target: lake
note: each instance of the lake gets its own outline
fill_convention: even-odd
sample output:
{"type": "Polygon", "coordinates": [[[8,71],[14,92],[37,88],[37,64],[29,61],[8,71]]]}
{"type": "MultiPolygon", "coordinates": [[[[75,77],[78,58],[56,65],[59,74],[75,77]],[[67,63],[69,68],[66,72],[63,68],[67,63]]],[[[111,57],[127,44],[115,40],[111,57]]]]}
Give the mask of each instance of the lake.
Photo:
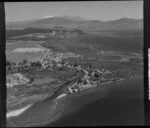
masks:
{"type": "Polygon", "coordinates": [[[143,78],[141,77],[138,77],[118,83],[109,85],[106,87],[103,86],[101,89],[101,87],[94,91],[90,93],[85,94],[81,96],[72,97],[72,101],[71,102],[68,106],[66,110],[72,110],[75,112],[69,112],[54,122],[46,126],[91,126],[112,125],[143,125],[144,123],[144,90],[143,78]],[[102,89],[104,94],[100,94],[102,91],[102,89]]]}
{"type": "Polygon", "coordinates": [[[143,76],[138,76],[132,78],[128,80],[122,81],[116,83],[105,85],[101,85],[101,87],[97,87],[89,89],[84,92],[78,93],[72,95],[68,95],[62,98],[55,100],[50,100],[50,98],[45,99],[44,101],[38,102],[19,116],[8,119],[8,126],[44,126],[48,127],[61,126],[95,126],[124,125],[144,125],[144,91],[143,76]]]}

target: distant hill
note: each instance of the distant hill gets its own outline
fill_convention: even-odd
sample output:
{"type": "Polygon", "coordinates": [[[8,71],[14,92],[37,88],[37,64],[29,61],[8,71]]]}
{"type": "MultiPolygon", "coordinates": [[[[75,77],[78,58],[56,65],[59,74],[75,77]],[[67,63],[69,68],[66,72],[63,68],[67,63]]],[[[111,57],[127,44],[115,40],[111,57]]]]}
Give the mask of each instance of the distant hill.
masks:
{"type": "Polygon", "coordinates": [[[69,28],[78,27],[83,30],[87,31],[91,30],[138,30],[143,29],[143,19],[137,19],[125,18],[109,21],[104,22],[97,20],[88,20],[78,16],[72,17],[74,16],[56,16],[52,17],[42,18],[40,19],[28,21],[16,22],[10,22],[6,23],[6,29],[22,29],[31,27],[36,28],[52,28],[58,26],[63,26],[69,28]]]}

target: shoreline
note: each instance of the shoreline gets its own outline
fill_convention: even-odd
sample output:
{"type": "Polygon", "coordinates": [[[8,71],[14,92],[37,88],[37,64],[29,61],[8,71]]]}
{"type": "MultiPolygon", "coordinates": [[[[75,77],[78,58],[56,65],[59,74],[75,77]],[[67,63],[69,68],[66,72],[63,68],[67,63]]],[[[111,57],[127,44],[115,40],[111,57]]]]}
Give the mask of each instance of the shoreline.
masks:
{"type": "MultiPolygon", "coordinates": [[[[62,116],[62,117],[75,112],[79,110],[77,109],[82,109],[83,107],[91,102],[96,101],[98,99],[100,99],[106,96],[113,87],[114,86],[119,86],[125,83],[125,82],[129,82],[134,81],[137,79],[143,79],[143,75],[139,74],[135,74],[137,75],[131,77],[131,78],[120,81],[110,83],[102,85],[103,86],[95,86],[91,88],[88,88],[84,90],[79,93],[79,92],[68,95],[65,97],[64,96],[64,100],[66,98],[66,100],[69,100],[69,102],[71,101],[71,103],[69,103],[69,106],[73,103],[74,105],[74,101],[76,98],[80,100],[87,96],[88,97],[92,97],[92,100],[90,101],[89,102],[87,97],[87,101],[82,101],[84,102],[83,105],[79,106],[76,108],[75,109],[77,110],[70,109],[72,110],[65,110],[67,111],[63,113],[62,116]],[[101,92],[101,96],[100,94],[99,97],[95,97],[95,93],[99,92],[97,93],[101,92]]],[[[59,120],[59,118],[55,120],[50,122],[49,124],[50,124],[58,120],[59,120]]],[[[60,100],[62,100],[61,98],[60,100]]]]}
{"type": "MultiPolygon", "coordinates": [[[[143,75],[140,75],[128,80],[125,81],[127,82],[121,81],[118,83],[110,84],[107,86],[100,88],[95,88],[91,90],[86,91],[85,93],[75,94],[67,98],[67,100],[70,100],[67,109],[66,107],[66,112],[59,118],[53,122],[51,122],[45,126],[48,127],[63,126],[60,124],[63,124],[65,126],[69,126],[71,125],[66,125],[74,123],[72,124],[77,125],[74,122],[70,123],[69,122],[69,121],[73,121],[71,117],[75,115],[76,115],[74,119],[76,123],[76,120],[78,120],[78,126],[81,126],[79,125],[80,123],[82,124],[80,120],[78,118],[80,111],[82,114],[82,110],[84,111],[87,107],[96,102],[98,102],[101,104],[99,110],[101,107],[101,105],[104,106],[101,111],[105,111],[105,103],[107,104],[106,107],[107,108],[105,114],[106,112],[106,116],[108,111],[109,114],[109,109],[113,109],[115,107],[125,116],[121,118],[127,118],[128,121],[128,115],[131,121],[130,123],[134,122],[136,123],[135,119],[136,120],[142,119],[142,115],[139,115],[137,118],[135,115],[136,108],[142,108],[139,110],[142,111],[143,111],[143,86],[143,77],[140,77],[143,75]],[[130,110],[128,111],[127,110],[124,114],[124,110],[123,112],[125,106],[130,110]],[[129,93],[129,95],[125,96],[126,93],[129,93]],[[129,105],[130,101],[133,106],[129,105]],[[131,118],[130,116],[130,112],[128,112],[131,111],[131,118]],[[69,123],[65,124],[64,122],[68,122],[69,123]],[[136,84],[136,82],[138,84],[138,88],[136,84]],[[124,107],[122,108],[118,107],[120,106],[124,107]],[[129,113],[129,114],[126,115],[125,114],[125,113],[129,113]],[[141,82],[139,83],[139,85],[137,81],[141,82]],[[110,103],[108,102],[107,101],[107,100],[111,102],[110,103]],[[133,92],[135,92],[134,96],[133,93],[133,92]],[[115,94],[112,93],[116,92],[115,93],[115,94]],[[117,96],[120,95],[119,97],[117,96]],[[113,100],[114,98],[114,102],[113,100]],[[111,106],[112,104],[112,108],[111,106]]],[[[122,122],[123,124],[123,120],[119,119],[119,115],[112,112],[111,112],[115,117],[116,115],[121,124],[122,122]]],[[[90,110],[88,110],[86,111],[90,113],[91,108],[90,110]]],[[[85,112],[83,116],[88,113],[85,112]]],[[[97,107],[94,105],[95,107],[92,108],[95,110],[94,108],[97,107]]],[[[85,117],[83,119],[87,117],[85,115],[85,117]]],[[[137,124],[141,124],[139,123],[137,122],[137,124]]],[[[117,110],[116,108],[115,111],[117,110]]],[[[96,111],[95,114],[97,113],[96,111]]]]}
{"type": "MultiPolygon", "coordinates": [[[[26,106],[18,109],[7,112],[6,116],[8,120],[8,118],[9,118],[18,116],[22,114],[28,109],[34,105],[35,104],[30,104],[26,106]]],[[[54,99],[52,100],[55,101],[59,100],[65,97],[66,96],[68,95],[64,93],[62,94],[61,94],[54,99]]]]}
{"type": "MultiPolygon", "coordinates": [[[[33,110],[35,115],[41,113],[42,115],[42,112],[36,113],[38,110],[35,110],[41,108],[40,106],[45,106],[47,110],[48,105],[50,108],[53,107],[56,109],[50,109],[50,113],[49,114],[46,112],[48,114],[47,117],[44,122],[42,121],[42,124],[39,123],[40,121],[41,120],[39,116],[38,119],[39,121],[34,123],[35,124],[37,124],[41,126],[43,124],[50,124],[54,122],[68,113],[70,113],[72,111],[77,111],[75,110],[65,110],[63,109],[67,108],[68,103],[71,104],[74,100],[72,99],[81,98],[81,100],[83,95],[83,97],[87,96],[91,97],[92,94],[93,96],[96,90],[96,92],[100,91],[101,93],[102,94],[98,96],[100,97],[96,97],[96,98],[92,96],[93,98],[93,100],[92,101],[102,97],[105,95],[106,95],[107,91],[112,90],[110,89],[114,86],[119,86],[117,85],[119,84],[124,83],[126,81],[131,81],[135,79],[142,79],[142,76],[144,75],[138,74],[132,77],[133,78],[122,80],[124,81],[119,81],[115,83],[114,82],[112,83],[106,84],[101,86],[97,86],[87,89],[84,90],[79,93],[74,93],[69,95],[67,94],[62,93],[56,97],[55,96],[49,97],[42,101],[36,103],[20,115],[16,117],[12,117],[12,120],[14,120],[14,122],[18,122],[20,117],[21,118],[24,117],[25,114],[26,118],[28,114],[30,114],[32,115],[31,111],[33,110]],[[49,102],[53,102],[52,104],[49,102]],[[113,84],[118,84],[116,85],[113,84]]],[[[32,124],[29,120],[28,125],[28,126],[30,126],[32,124]]],[[[82,105],[77,108],[78,109],[80,109],[80,107],[84,107],[82,105]]],[[[20,123],[20,127],[21,126],[27,125],[27,124],[21,125],[20,123]]],[[[90,101],[89,101],[87,102],[92,102],[90,101]]],[[[85,103],[86,105],[86,100],[85,103]]],[[[42,111],[44,111],[43,109],[42,111]]],[[[36,126],[38,125],[34,125],[36,126]]]]}

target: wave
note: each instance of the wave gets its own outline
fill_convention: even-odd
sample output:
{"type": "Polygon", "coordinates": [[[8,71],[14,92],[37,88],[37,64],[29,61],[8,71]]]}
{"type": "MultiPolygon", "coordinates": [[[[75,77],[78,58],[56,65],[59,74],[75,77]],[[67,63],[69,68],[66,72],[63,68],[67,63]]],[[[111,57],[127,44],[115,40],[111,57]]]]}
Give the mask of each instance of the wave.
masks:
{"type": "Polygon", "coordinates": [[[59,95],[56,99],[59,99],[66,96],[68,94],[62,93],[64,94],[59,95]]]}
{"type": "Polygon", "coordinates": [[[7,113],[6,116],[8,118],[20,115],[21,114],[30,107],[33,105],[31,104],[27,105],[27,106],[20,109],[14,110],[7,113]]]}

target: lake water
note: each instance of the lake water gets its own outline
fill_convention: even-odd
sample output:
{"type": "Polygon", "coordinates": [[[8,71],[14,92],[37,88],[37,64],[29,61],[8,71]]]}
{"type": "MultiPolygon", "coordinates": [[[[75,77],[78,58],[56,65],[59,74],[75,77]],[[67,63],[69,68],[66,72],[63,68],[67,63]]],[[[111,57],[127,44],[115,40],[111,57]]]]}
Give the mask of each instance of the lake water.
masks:
{"type": "Polygon", "coordinates": [[[50,124],[46,125],[47,126],[91,126],[112,125],[143,125],[144,123],[144,90],[143,78],[139,77],[126,81],[121,82],[116,84],[112,84],[101,88],[101,87],[92,92],[83,94],[84,95],[72,96],[67,99],[71,101],[68,101],[68,106],[64,111],[64,116],[63,116],[54,122],[50,124]]]}
{"type": "Polygon", "coordinates": [[[141,77],[136,77],[128,80],[122,81],[115,83],[106,85],[102,85],[99,87],[92,88],[84,92],[66,96],[61,98],[57,98],[57,100],[51,100],[51,98],[48,98],[43,101],[39,102],[35,104],[22,114],[16,117],[8,119],[8,126],[18,126],[22,127],[27,126],[44,126],[48,127],[61,126],[98,126],[121,125],[144,125],[144,90],[143,77],[139,76],[141,77]]]}

